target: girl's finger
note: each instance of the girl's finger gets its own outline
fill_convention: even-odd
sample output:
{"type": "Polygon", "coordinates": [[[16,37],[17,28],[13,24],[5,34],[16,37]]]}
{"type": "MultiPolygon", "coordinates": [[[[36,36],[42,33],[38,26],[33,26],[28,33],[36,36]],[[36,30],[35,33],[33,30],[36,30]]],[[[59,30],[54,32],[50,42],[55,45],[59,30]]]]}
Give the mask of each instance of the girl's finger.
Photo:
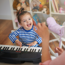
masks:
{"type": "Polygon", "coordinates": [[[26,44],[29,45],[31,44],[26,44]]]}
{"type": "Polygon", "coordinates": [[[20,49],[21,47],[23,45],[20,45],[20,49]]]}
{"type": "Polygon", "coordinates": [[[32,46],[32,44],[28,44],[26,45],[32,46]]]}
{"type": "Polygon", "coordinates": [[[21,42],[20,44],[20,48],[21,48],[22,44],[21,42]]]}

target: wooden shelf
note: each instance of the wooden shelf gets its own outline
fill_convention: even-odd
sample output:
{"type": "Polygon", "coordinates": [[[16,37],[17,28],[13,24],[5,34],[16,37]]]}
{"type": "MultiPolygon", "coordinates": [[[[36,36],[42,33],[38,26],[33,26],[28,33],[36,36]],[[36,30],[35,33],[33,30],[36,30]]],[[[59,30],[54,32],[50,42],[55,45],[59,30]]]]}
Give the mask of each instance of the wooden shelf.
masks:
{"type": "Polygon", "coordinates": [[[51,14],[60,15],[65,15],[65,13],[57,13],[51,12],[51,14]]]}

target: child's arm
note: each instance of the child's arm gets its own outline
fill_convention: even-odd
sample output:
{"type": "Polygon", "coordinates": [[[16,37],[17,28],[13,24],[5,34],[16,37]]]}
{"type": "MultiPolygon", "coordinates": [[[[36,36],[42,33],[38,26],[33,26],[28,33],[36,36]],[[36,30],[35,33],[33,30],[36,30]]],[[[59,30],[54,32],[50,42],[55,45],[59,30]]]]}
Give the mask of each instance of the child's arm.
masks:
{"type": "Polygon", "coordinates": [[[13,42],[11,43],[15,43],[16,42],[21,48],[22,44],[22,43],[15,37],[19,35],[19,31],[21,31],[19,29],[13,32],[9,35],[9,39],[13,42]]]}
{"type": "Polygon", "coordinates": [[[19,35],[19,31],[17,30],[15,31],[11,33],[10,32],[9,39],[13,42],[11,43],[16,43],[14,42],[18,39],[15,37],[19,35]]]}
{"type": "Polygon", "coordinates": [[[35,41],[26,45],[29,45],[29,47],[37,44],[39,42],[35,41]]]}
{"type": "Polygon", "coordinates": [[[37,39],[36,37],[37,44],[38,44],[42,43],[42,39],[36,32],[37,39]]]}

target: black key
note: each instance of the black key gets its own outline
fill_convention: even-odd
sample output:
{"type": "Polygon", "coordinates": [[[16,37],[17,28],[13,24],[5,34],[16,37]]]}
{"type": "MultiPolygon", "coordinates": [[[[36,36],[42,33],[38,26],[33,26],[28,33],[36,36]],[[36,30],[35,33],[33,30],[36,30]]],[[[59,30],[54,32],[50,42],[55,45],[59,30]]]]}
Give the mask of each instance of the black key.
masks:
{"type": "Polygon", "coordinates": [[[13,52],[15,48],[13,46],[13,52]]]}
{"type": "Polygon", "coordinates": [[[18,51],[18,48],[15,50],[18,51]]]}
{"type": "Polygon", "coordinates": [[[14,51],[14,48],[12,46],[10,50],[13,51],[14,51]]]}
{"type": "Polygon", "coordinates": [[[6,47],[4,47],[3,50],[6,50],[6,47]]]}
{"type": "Polygon", "coordinates": [[[36,48],[35,51],[36,53],[36,48]]]}
{"type": "Polygon", "coordinates": [[[30,53],[31,52],[34,50],[30,49],[30,53]]]}
{"type": "Polygon", "coordinates": [[[32,52],[35,52],[35,49],[33,49],[32,52]]]}
{"type": "Polygon", "coordinates": [[[10,47],[7,47],[7,51],[9,48],[10,47]]]}
{"type": "Polygon", "coordinates": [[[19,50],[20,52],[20,47],[19,50]]]}
{"type": "Polygon", "coordinates": [[[24,50],[25,51],[27,51],[26,47],[24,50]]]}
{"type": "Polygon", "coordinates": [[[38,52],[41,52],[39,48],[38,52]]]}
{"type": "Polygon", "coordinates": [[[28,52],[28,47],[27,50],[28,52]]]}
{"type": "Polygon", "coordinates": [[[7,47],[4,49],[7,50],[7,47]]]}
{"type": "Polygon", "coordinates": [[[20,50],[22,51],[22,47],[20,50]]]}
{"type": "Polygon", "coordinates": [[[17,49],[20,51],[22,51],[22,48],[17,49]]]}
{"type": "Polygon", "coordinates": [[[2,47],[1,45],[0,49],[0,51],[2,47]]]}

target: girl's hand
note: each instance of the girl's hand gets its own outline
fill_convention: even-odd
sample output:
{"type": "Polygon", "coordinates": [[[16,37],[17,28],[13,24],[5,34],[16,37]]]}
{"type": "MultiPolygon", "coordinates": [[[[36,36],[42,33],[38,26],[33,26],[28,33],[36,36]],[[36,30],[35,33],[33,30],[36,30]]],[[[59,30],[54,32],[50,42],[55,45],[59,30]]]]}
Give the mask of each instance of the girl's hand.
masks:
{"type": "Polygon", "coordinates": [[[64,50],[58,47],[55,49],[56,53],[58,53],[60,56],[62,54],[64,50]]]}
{"type": "Polygon", "coordinates": [[[20,47],[21,49],[22,44],[18,39],[15,41],[20,47]]]}
{"type": "Polygon", "coordinates": [[[37,41],[35,41],[26,45],[29,45],[29,47],[37,44],[37,41]]]}

